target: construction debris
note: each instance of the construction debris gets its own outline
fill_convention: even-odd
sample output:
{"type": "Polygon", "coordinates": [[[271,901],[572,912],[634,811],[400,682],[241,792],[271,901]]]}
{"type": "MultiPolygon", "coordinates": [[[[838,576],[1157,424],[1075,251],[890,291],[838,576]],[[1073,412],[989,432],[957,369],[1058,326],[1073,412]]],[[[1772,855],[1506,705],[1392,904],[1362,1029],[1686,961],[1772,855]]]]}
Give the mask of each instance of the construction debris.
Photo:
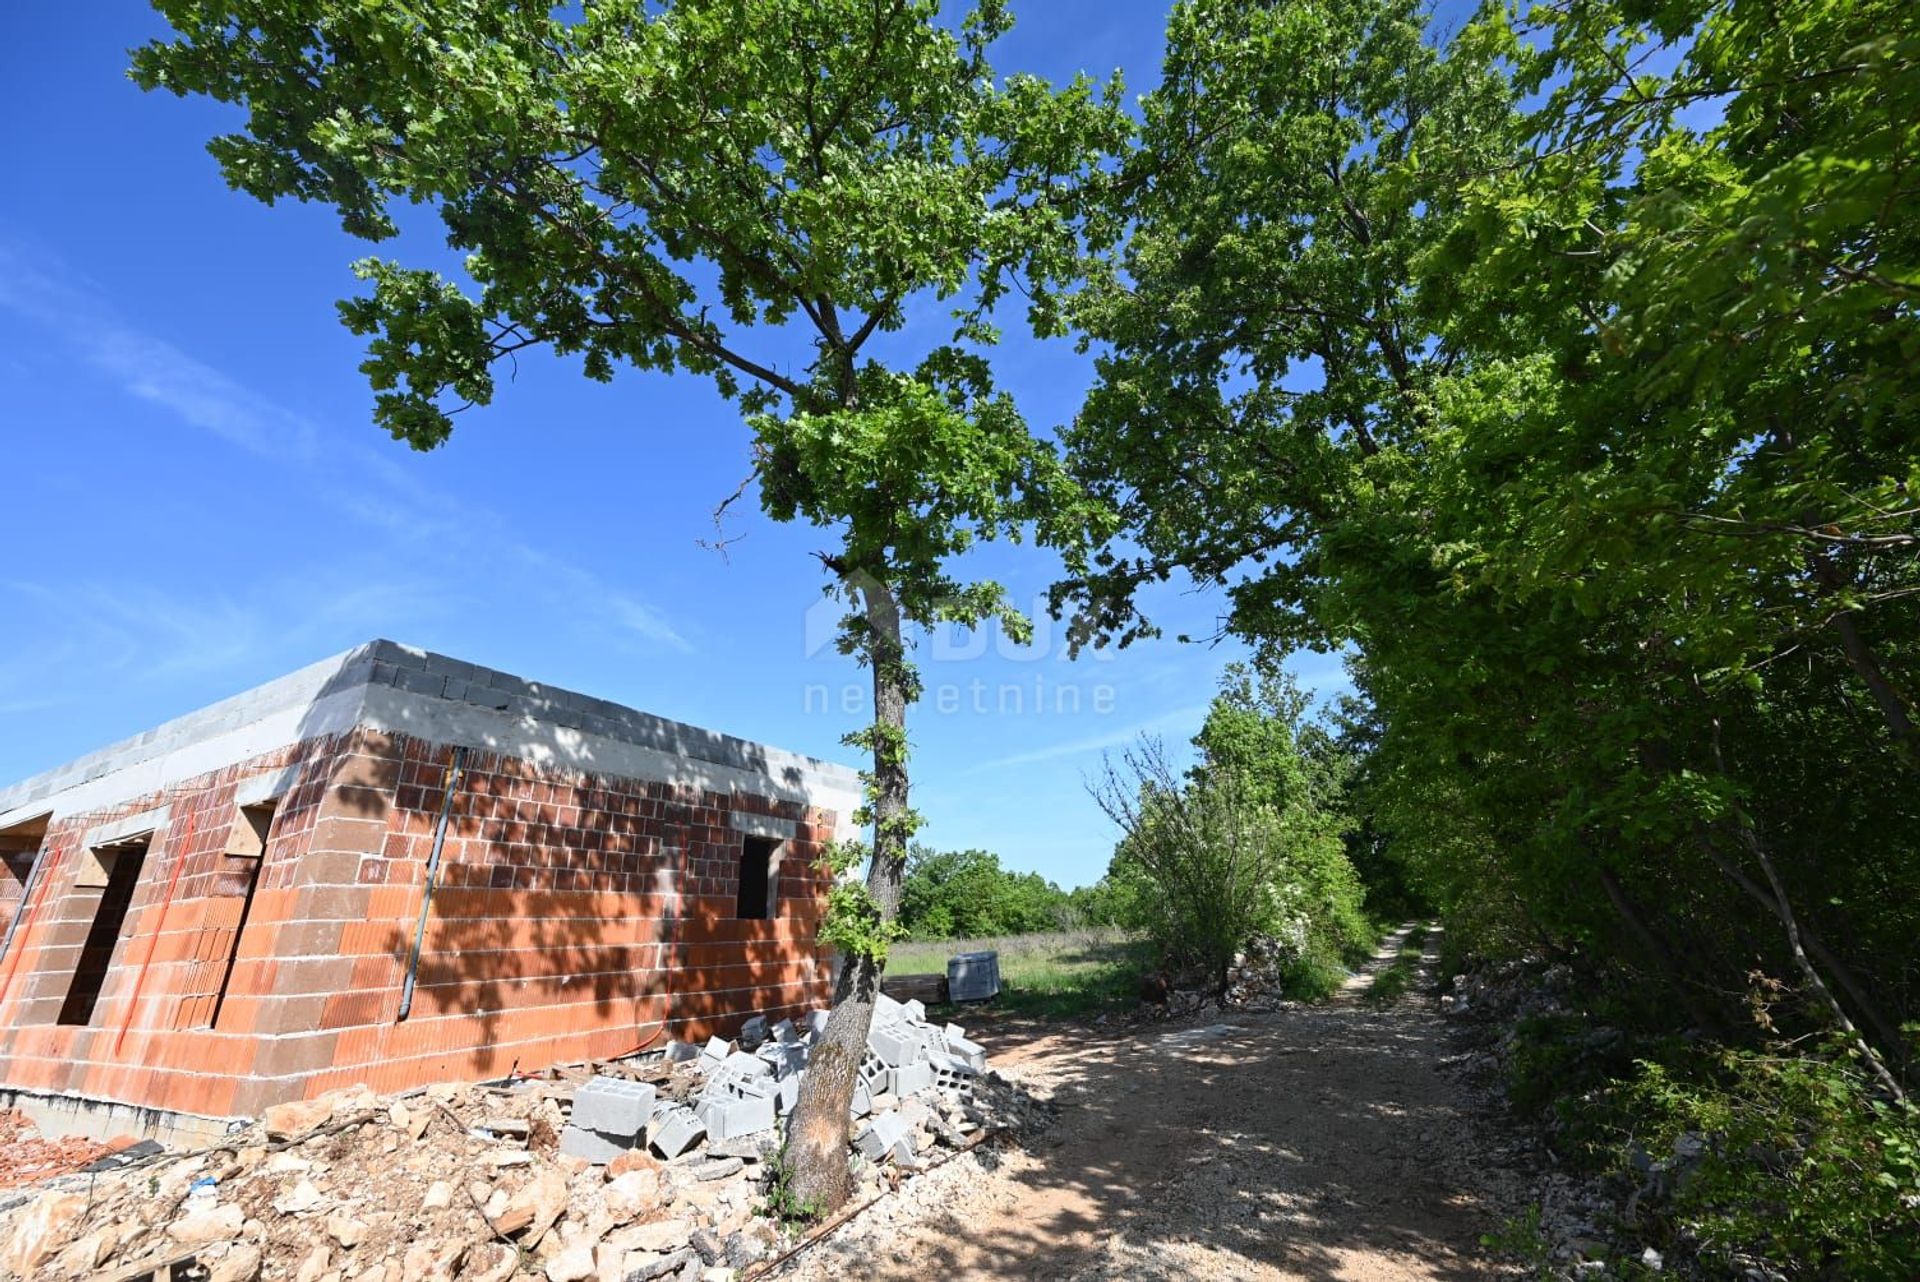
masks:
{"type": "Polygon", "coordinates": [[[17,1111],[0,1111],[0,1190],[33,1183],[49,1176],[79,1170],[115,1150],[118,1146],[76,1137],[57,1139],[42,1138],[31,1120],[17,1111]]]}
{"type": "MultiPolygon", "coordinates": [[[[74,1280],[168,1267],[190,1251],[195,1268],[174,1276],[253,1282],[624,1282],[659,1277],[719,1282],[779,1253],[790,1230],[767,1213],[785,1126],[825,1019],[823,1011],[803,1023],[752,1021],[745,1042],[679,1047],[492,1086],[441,1084],[387,1099],[359,1087],[273,1109],[208,1151],[148,1156],[102,1172],[56,1176],[0,1209],[0,1268],[15,1277],[74,1280]]],[[[957,1151],[988,1132],[1037,1130],[1051,1120],[1050,1109],[987,1071],[984,1050],[955,1025],[934,1025],[919,1004],[879,1000],[850,1126],[857,1199],[872,1199],[926,1165],[936,1144],[957,1151]]]]}

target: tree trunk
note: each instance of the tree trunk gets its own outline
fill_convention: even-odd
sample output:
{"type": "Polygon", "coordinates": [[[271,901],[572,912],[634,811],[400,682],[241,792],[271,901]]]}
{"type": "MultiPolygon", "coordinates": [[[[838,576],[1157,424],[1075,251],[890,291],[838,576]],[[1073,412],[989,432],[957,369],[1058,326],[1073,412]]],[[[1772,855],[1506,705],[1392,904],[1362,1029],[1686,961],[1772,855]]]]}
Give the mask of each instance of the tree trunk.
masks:
{"type": "Polygon", "coordinates": [[[1718,1034],[1724,1031],[1721,1021],[1703,1004],[1689,986],[1689,977],[1665,940],[1647,923],[1639,905],[1634,902],[1611,869],[1600,866],[1599,879],[1610,903],[1660,971],[1668,986],[1686,1009],[1693,1025],[1710,1034],[1718,1034]]]}
{"type": "MultiPolygon", "coordinates": [[[[1895,1025],[1848,966],[1826,946],[1823,940],[1805,923],[1796,922],[1797,931],[1808,954],[1831,974],[1853,1003],[1856,1011],[1872,1028],[1877,1042],[1883,1053],[1902,1066],[1902,1075],[1906,1074],[1908,1054],[1902,1037],[1895,1025]]],[[[1716,868],[1783,926],[1787,924],[1779,901],[1718,850],[1703,823],[1696,826],[1696,841],[1716,868]]]]}
{"type": "Polygon", "coordinates": [[[1889,1096],[1897,1102],[1905,1102],[1905,1092],[1890,1072],[1880,1054],[1859,1032],[1810,959],[1804,946],[1799,925],[1782,881],[1764,844],[1752,824],[1736,820],[1736,830],[1742,843],[1759,865],[1772,892],[1777,915],[1785,931],[1792,957],[1811,989],[1827,1008],[1836,1025],[1861,1054],[1869,1070],[1889,1096]]]}
{"type": "MultiPolygon", "coordinates": [[[[1906,698],[1893,684],[1871,648],[1859,631],[1855,611],[1841,610],[1834,614],[1832,621],[1841,642],[1842,652],[1849,665],[1866,686],[1880,711],[1896,747],[1904,753],[1910,762],[1920,763],[1920,738],[1916,738],[1913,717],[1906,698]]],[[[1815,551],[1810,558],[1815,577],[1827,593],[1837,593],[1843,585],[1840,575],[1824,551],[1815,551]]]]}
{"type": "MultiPolygon", "coordinates": [[[[864,1055],[883,967],[869,954],[846,955],[836,981],[833,1005],[824,1033],[811,1054],[790,1125],[786,1153],[792,1197],[817,1215],[829,1215],[844,1204],[851,1193],[848,1157],[850,1114],[860,1063],[864,1055]]],[[[872,672],[876,731],[869,799],[874,835],[867,885],[884,922],[893,920],[898,913],[907,849],[908,776],[904,748],[904,732],[912,678],[905,664],[901,613],[897,600],[885,585],[869,581],[861,586],[867,629],[866,650],[872,672]]]]}

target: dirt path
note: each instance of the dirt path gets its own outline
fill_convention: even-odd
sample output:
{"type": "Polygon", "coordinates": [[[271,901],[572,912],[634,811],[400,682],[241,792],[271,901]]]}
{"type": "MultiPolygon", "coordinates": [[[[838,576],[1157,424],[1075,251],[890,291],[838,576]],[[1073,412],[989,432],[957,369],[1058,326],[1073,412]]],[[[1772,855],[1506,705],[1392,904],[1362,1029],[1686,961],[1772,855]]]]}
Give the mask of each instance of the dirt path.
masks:
{"type": "Polygon", "coordinates": [[[1308,1279],[1345,1282],[1503,1277],[1477,1243],[1501,1218],[1479,1178],[1479,1120],[1465,1090],[1441,1068],[1447,1046],[1438,1015],[1417,995],[1380,1010],[1359,999],[1369,978],[1399,947],[1397,932],[1364,974],[1327,1005],[1241,1015],[1208,1025],[1059,1032],[1015,1045],[988,1043],[997,1069],[1059,1099],[1062,1118],[1027,1149],[982,1150],[908,1186],[894,1208],[884,1202],[815,1250],[794,1277],[891,1279],[1308,1279]]]}

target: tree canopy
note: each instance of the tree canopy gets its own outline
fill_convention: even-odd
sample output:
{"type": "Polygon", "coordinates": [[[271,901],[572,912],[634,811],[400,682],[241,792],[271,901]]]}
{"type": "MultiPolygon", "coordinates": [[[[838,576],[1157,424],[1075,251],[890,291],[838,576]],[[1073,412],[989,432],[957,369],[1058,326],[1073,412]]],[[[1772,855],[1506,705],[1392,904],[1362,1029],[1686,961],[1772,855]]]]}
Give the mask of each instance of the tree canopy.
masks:
{"type": "Polygon", "coordinates": [[[797,1201],[828,1211],[846,1198],[845,1119],[916,820],[908,801],[906,713],[918,692],[906,627],[996,619],[1018,636],[1028,626],[995,582],[968,580],[956,560],[983,539],[1036,537],[1075,559],[1104,519],[991,378],[995,309],[1017,285],[1036,328],[1057,331],[1056,287],[1080,256],[1083,200],[1125,128],[1124,114],[1084,78],[1058,90],[1030,75],[995,79],[985,50],[1010,24],[1000,0],[947,24],[934,0],[605,0],[579,7],[450,0],[368,5],[353,0],[157,0],[177,36],[136,51],[132,75],[142,86],[239,104],[245,126],[209,145],[229,183],[266,203],[288,198],[334,205],[348,233],[376,242],[396,234],[402,203],[432,208],[463,265],[458,274],[372,257],[355,267],[368,289],[339,306],[346,325],[367,338],[375,421],[417,449],[443,444],[458,413],[493,398],[496,365],[533,346],[580,358],[586,376],[605,381],[620,367],[701,374],[742,405],[762,508],[777,520],[804,520],[836,536],[819,558],[849,602],[844,646],[873,671],[875,720],[848,739],[873,755],[862,819],[875,833],[867,882],[835,881],[820,936],[846,954],[824,1050],[812,1063],[794,1132],[797,1201]],[[875,336],[904,330],[911,307],[946,302],[951,322],[915,328],[915,356],[889,365],[872,356],[875,336]]]}
{"type": "Polygon", "coordinates": [[[1153,626],[1133,611],[1136,587],[1181,572],[1227,591],[1230,630],[1273,654],[1303,645],[1349,647],[1364,707],[1347,722],[1368,755],[1357,776],[1361,827],[1447,915],[1454,955],[1556,957],[1638,1026],[1758,1050],[1688,1079],[1772,1092],[1827,1088],[1852,1101],[1851,1164],[1749,1170],[1744,1212],[1712,1211],[1854,1276],[1904,1276],[1916,1261],[1890,1245],[1915,1124],[1903,1098],[1915,1082],[1920,875],[1914,718],[1920,659],[1920,10],[1874,0],[1491,6],[1450,37],[1401,0],[1253,4],[1192,0],[1174,10],[1163,84],[1149,95],[1120,196],[1129,239],[1091,273],[1073,314],[1100,355],[1099,380],[1070,436],[1073,466],[1127,516],[1127,537],[1060,593],[1089,639],[1130,639],[1153,626]],[[1784,1201],[1810,1217],[1788,1231],[1757,1209],[1784,1201]]]}

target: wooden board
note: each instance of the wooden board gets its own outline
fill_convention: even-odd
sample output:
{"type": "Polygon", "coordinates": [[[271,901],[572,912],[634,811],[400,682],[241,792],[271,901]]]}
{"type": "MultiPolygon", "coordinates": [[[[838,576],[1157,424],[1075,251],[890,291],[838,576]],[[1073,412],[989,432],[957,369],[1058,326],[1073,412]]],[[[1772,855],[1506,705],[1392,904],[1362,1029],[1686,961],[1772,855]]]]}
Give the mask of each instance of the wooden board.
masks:
{"type": "Polygon", "coordinates": [[[927,974],[885,974],[882,978],[881,989],[884,994],[898,1001],[918,1000],[929,1006],[944,1004],[948,1001],[947,975],[941,973],[927,974]]]}

